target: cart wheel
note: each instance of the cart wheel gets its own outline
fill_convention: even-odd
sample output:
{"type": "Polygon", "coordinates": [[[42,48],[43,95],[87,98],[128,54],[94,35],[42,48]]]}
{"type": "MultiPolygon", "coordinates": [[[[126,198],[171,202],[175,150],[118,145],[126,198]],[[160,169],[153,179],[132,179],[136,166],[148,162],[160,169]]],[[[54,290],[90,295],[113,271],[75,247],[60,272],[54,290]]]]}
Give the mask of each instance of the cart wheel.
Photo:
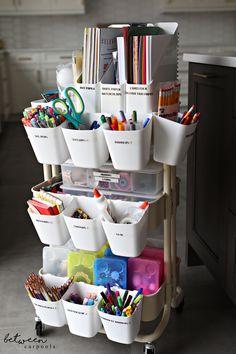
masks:
{"type": "Polygon", "coordinates": [[[41,321],[37,321],[35,325],[36,335],[40,337],[43,335],[43,323],[41,321]]]}
{"type": "Polygon", "coordinates": [[[184,306],[184,297],[183,299],[177,308],[175,308],[175,311],[180,314],[181,313],[183,312],[184,306]]]}
{"type": "Polygon", "coordinates": [[[146,354],[156,354],[156,348],[154,344],[150,343],[145,343],[143,353],[146,354]]]}

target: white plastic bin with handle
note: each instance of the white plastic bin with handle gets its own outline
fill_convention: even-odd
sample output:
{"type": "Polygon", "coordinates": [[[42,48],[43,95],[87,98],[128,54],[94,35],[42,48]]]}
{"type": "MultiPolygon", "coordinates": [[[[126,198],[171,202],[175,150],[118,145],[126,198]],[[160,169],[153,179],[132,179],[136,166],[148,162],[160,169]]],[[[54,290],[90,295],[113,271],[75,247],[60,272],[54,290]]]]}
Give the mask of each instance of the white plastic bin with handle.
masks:
{"type": "Polygon", "coordinates": [[[154,131],[154,160],[160,162],[173,166],[175,166],[182,162],[186,156],[195,132],[198,123],[188,125],[184,125],[167,119],[156,115],[153,117],[154,131]]]}
{"type": "Polygon", "coordinates": [[[142,209],[141,213],[143,213],[139,220],[132,223],[119,223],[120,220],[126,217],[132,218],[132,211],[139,208],[142,203],[122,201],[120,200],[110,200],[110,204],[111,214],[114,220],[118,220],[117,224],[106,221],[102,218],[102,224],[113,254],[120,256],[129,257],[136,257],[140,255],[146,244],[148,229],[148,207],[143,211],[142,209]]]}
{"type": "Polygon", "coordinates": [[[33,149],[38,162],[44,164],[52,164],[59,165],[65,162],[69,157],[69,152],[62,132],[62,128],[68,123],[64,121],[61,125],[54,128],[44,128],[24,127],[33,149]]]}
{"type": "MultiPolygon", "coordinates": [[[[35,309],[37,315],[44,324],[57,327],[61,327],[65,325],[67,322],[61,298],[60,300],[51,302],[52,301],[46,301],[37,299],[30,297],[30,298],[35,309]]],[[[42,275],[46,285],[49,287],[57,286],[57,287],[61,286],[67,282],[69,278],[65,277],[59,277],[49,274],[45,274],[47,275],[42,275]]]]}
{"type": "MultiPolygon", "coordinates": [[[[101,319],[104,329],[109,340],[124,344],[130,344],[134,341],[138,334],[140,329],[140,325],[142,308],[142,299],[138,305],[133,314],[129,317],[125,317],[107,314],[100,311],[101,302],[98,307],[99,315],[101,319]]],[[[123,297],[125,290],[121,289],[111,288],[115,291],[118,290],[122,298],[123,297]]],[[[133,298],[136,296],[137,291],[129,291],[133,298]]]]}
{"type": "Polygon", "coordinates": [[[82,119],[86,124],[86,128],[80,125],[81,130],[68,129],[67,127],[63,127],[62,130],[74,165],[84,168],[99,168],[108,160],[109,156],[108,148],[106,143],[102,126],[97,129],[90,130],[89,129],[94,120],[101,124],[99,119],[103,113],[83,113],[82,119]]]}
{"type": "Polygon", "coordinates": [[[100,292],[105,290],[104,288],[99,286],[91,285],[81,282],[77,283],[73,283],[63,297],[62,300],[69,329],[72,334],[84,337],[94,337],[102,327],[102,323],[98,314],[97,307],[101,297],[100,292]],[[81,305],[72,303],[66,300],[70,298],[71,294],[77,294],[83,299],[86,297],[87,293],[94,293],[98,294],[98,302],[91,306],[81,305]]]}
{"type": "MultiPolygon", "coordinates": [[[[28,213],[42,243],[52,245],[58,246],[63,245],[69,240],[70,236],[69,232],[66,226],[64,218],[62,213],[55,215],[44,215],[33,213],[28,209],[28,213]]],[[[66,195],[59,194],[55,195],[62,200],[65,208],[65,210],[72,200],[73,197],[66,195]]]]}
{"type": "Polygon", "coordinates": [[[93,198],[86,197],[80,196],[82,197],[75,197],[68,207],[63,213],[64,219],[75,247],[78,249],[82,249],[92,251],[97,251],[105,244],[106,240],[106,236],[101,223],[101,218],[98,210],[96,204],[96,200],[93,198]],[[80,219],[72,217],[73,213],[79,208],[82,209],[91,219],[80,219]]]}
{"type": "Polygon", "coordinates": [[[150,159],[151,136],[152,130],[152,120],[151,114],[138,113],[140,124],[147,118],[150,118],[150,120],[146,127],[138,130],[132,131],[122,131],[104,130],[104,132],[107,144],[111,157],[113,165],[115,169],[129,171],[135,171],[144,169],[150,159]]]}

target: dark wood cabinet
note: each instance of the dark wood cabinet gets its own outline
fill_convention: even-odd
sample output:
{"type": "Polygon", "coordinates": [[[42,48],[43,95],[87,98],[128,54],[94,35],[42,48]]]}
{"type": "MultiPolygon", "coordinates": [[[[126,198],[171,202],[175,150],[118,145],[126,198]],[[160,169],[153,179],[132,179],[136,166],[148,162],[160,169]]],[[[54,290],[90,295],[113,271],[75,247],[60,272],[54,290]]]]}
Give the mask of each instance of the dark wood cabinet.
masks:
{"type": "Polygon", "coordinates": [[[221,66],[193,63],[189,63],[189,106],[195,103],[197,111],[201,111],[201,117],[196,134],[188,154],[187,182],[187,260],[189,265],[204,263],[220,284],[224,287],[231,298],[236,303],[236,291],[230,291],[230,281],[227,275],[235,257],[235,249],[229,248],[229,241],[235,234],[232,229],[236,223],[229,215],[230,208],[236,215],[236,112],[236,104],[234,100],[236,96],[236,69],[221,66]]]}

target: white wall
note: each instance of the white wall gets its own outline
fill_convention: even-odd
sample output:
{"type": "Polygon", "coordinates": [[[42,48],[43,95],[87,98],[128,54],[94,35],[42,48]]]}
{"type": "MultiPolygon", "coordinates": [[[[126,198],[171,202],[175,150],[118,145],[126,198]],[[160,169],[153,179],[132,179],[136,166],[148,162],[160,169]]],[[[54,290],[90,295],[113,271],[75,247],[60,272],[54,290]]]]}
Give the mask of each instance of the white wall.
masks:
{"type": "Polygon", "coordinates": [[[159,4],[159,0],[86,0],[86,14],[75,16],[38,16],[0,17],[0,35],[3,39],[7,48],[75,48],[80,47],[82,42],[83,28],[87,25],[95,25],[99,23],[115,22],[146,21],[154,22],[160,20],[170,20],[179,22],[180,26],[180,46],[189,46],[202,45],[206,46],[218,45],[222,46],[229,45],[235,45],[236,31],[236,12],[199,13],[186,14],[160,15],[159,4]]]}

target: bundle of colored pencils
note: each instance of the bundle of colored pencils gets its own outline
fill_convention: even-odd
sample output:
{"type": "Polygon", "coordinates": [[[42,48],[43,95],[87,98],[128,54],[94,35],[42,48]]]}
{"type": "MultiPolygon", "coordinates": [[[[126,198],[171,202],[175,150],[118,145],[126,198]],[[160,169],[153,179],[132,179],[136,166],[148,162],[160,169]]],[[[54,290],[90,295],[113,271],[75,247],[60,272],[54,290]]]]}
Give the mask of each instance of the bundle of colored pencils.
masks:
{"type": "Polygon", "coordinates": [[[48,287],[45,283],[42,277],[42,276],[34,274],[35,273],[30,273],[25,283],[25,287],[27,291],[29,296],[40,300],[49,301],[57,301],[61,299],[61,298],[67,290],[73,280],[73,278],[68,279],[66,283],[59,287],[53,286],[55,287],[48,287]]]}

